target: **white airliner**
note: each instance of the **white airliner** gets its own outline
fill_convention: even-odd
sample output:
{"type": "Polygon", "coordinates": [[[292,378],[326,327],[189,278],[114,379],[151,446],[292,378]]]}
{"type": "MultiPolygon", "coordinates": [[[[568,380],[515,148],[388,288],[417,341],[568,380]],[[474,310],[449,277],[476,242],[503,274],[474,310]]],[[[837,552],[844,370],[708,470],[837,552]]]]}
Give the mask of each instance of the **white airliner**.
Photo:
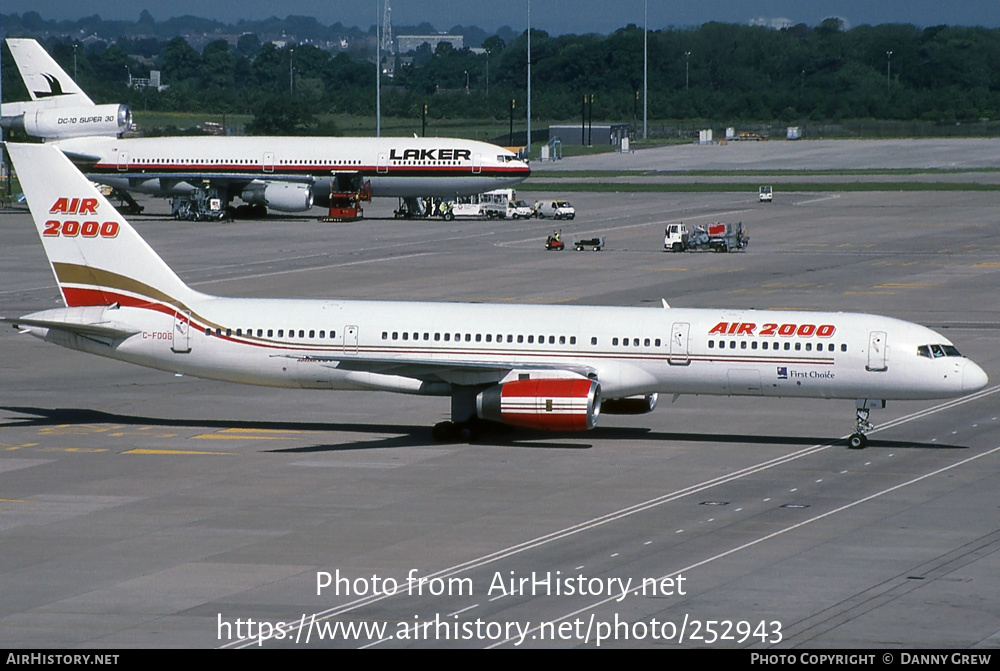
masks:
{"type": "Polygon", "coordinates": [[[386,391],[451,397],[452,420],[434,426],[435,439],[470,438],[485,420],[518,426],[564,431],[592,429],[602,412],[636,414],[653,410],[659,393],[855,399],[857,416],[851,447],[865,447],[869,408],[888,399],[930,399],[958,396],[983,388],[989,379],[980,366],[961,355],[946,337],[920,325],[877,315],[825,312],[617,307],[558,306],[375,301],[220,298],[191,290],[54,146],[9,144],[8,148],[66,306],[5,320],[25,332],[66,347],[163,370],[217,380],[275,387],[386,391]]]}
{"type": "Polygon", "coordinates": [[[7,39],[8,44],[33,102],[3,104],[3,125],[55,144],[93,181],[121,190],[175,198],[174,214],[181,218],[200,219],[221,218],[236,197],[248,204],[285,212],[304,212],[316,205],[329,207],[332,193],[368,191],[373,196],[399,197],[408,200],[410,212],[417,208],[417,198],[469,195],[513,186],[531,175],[529,165],[507,149],[484,142],[451,138],[394,138],[272,137],[263,136],[215,137],[122,138],[118,136],[131,127],[131,113],[125,105],[95,105],[34,39],[7,39]]]}

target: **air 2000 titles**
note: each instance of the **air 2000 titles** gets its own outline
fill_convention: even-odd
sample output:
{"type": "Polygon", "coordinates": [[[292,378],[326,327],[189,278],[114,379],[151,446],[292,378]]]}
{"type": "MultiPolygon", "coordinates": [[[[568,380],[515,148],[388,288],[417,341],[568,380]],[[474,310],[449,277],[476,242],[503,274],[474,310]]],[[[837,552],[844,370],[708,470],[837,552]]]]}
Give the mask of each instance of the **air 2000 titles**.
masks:
{"type": "Polygon", "coordinates": [[[790,337],[811,337],[828,338],[833,336],[836,330],[835,326],[828,324],[819,325],[808,323],[799,324],[789,323],[784,324],[766,323],[761,326],[759,332],[757,324],[744,322],[720,322],[709,331],[709,335],[750,336],[771,337],[775,336],[790,337]]]}

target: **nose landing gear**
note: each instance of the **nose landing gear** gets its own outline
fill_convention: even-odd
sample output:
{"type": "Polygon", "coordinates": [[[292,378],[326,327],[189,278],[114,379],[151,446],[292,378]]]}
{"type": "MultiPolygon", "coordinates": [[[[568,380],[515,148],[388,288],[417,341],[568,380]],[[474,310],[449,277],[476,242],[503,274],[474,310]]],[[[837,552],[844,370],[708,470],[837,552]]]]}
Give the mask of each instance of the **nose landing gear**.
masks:
{"type": "MultiPolygon", "coordinates": [[[[868,440],[866,434],[872,431],[875,427],[869,420],[870,411],[871,409],[870,405],[876,402],[870,399],[856,399],[856,409],[855,432],[849,436],[847,443],[849,448],[854,449],[864,449],[867,445],[868,440]]],[[[881,402],[883,409],[885,406],[885,401],[881,402]]]]}

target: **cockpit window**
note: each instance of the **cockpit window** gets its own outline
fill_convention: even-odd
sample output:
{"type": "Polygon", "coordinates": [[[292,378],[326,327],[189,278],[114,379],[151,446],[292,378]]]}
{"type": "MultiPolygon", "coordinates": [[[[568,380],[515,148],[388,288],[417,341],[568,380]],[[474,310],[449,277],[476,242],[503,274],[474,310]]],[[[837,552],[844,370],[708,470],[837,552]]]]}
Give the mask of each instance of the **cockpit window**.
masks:
{"type": "Polygon", "coordinates": [[[962,357],[957,348],[951,345],[934,344],[932,345],[924,345],[918,346],[917,350],[918,356],[930,358],[953,357],[962,357]]]}

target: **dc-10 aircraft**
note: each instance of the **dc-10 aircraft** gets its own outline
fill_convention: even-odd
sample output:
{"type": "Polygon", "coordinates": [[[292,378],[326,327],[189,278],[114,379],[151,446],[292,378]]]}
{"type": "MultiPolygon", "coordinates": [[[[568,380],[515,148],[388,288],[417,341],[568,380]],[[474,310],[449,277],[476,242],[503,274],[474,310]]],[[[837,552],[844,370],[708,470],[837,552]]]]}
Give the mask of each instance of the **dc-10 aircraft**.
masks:
{"type": "Polygon", "coordinates": [[[209,219],[225,217],[237,197],[261,213],[267,208],[283,212],[305,212],[315,205],[329,207],[332,193],[364,191],[375,197],[398,197],[407,200],[410,211],[416,210],[418,198],[469,195],[513,186],[530,176],[529,165],[509,150],[485,142],[452,138],[369,137],[365,138],[245,136],[216,137],[119,138],[132,124],[132,113],[125,105],[95,105],[68,75],[34,39],[6,39],[32,100],[24,103],[5,103],[3,109],[2,124],[56,145],[92,180],[126,193],[135,192],[174,198],[174,216],[185,219],[209,219]]]}
{"type": "Polygon", "coordinates": [[[484,420],[517,426],[562,431],[592,429],[602,412],[640,414],[654,409],[658,393],[855,399],[856,419],[850,447],[865,447],[869,408],[888,399],[931,399],[959,396],[985,387],[987,374],[941,335],[921,325],[883,316],[828,312],[616,307],[557,306],[415,302],[225,298],[203,294],[188,287],[54,146],[8,144],[8,148],[66,306],[3,320],[30,334],[62,346],[167,371],[223,381],[288,388],[375,390],[451,397],[451,420],[434,426],[435,439],[473,438],[484,420]]]}

